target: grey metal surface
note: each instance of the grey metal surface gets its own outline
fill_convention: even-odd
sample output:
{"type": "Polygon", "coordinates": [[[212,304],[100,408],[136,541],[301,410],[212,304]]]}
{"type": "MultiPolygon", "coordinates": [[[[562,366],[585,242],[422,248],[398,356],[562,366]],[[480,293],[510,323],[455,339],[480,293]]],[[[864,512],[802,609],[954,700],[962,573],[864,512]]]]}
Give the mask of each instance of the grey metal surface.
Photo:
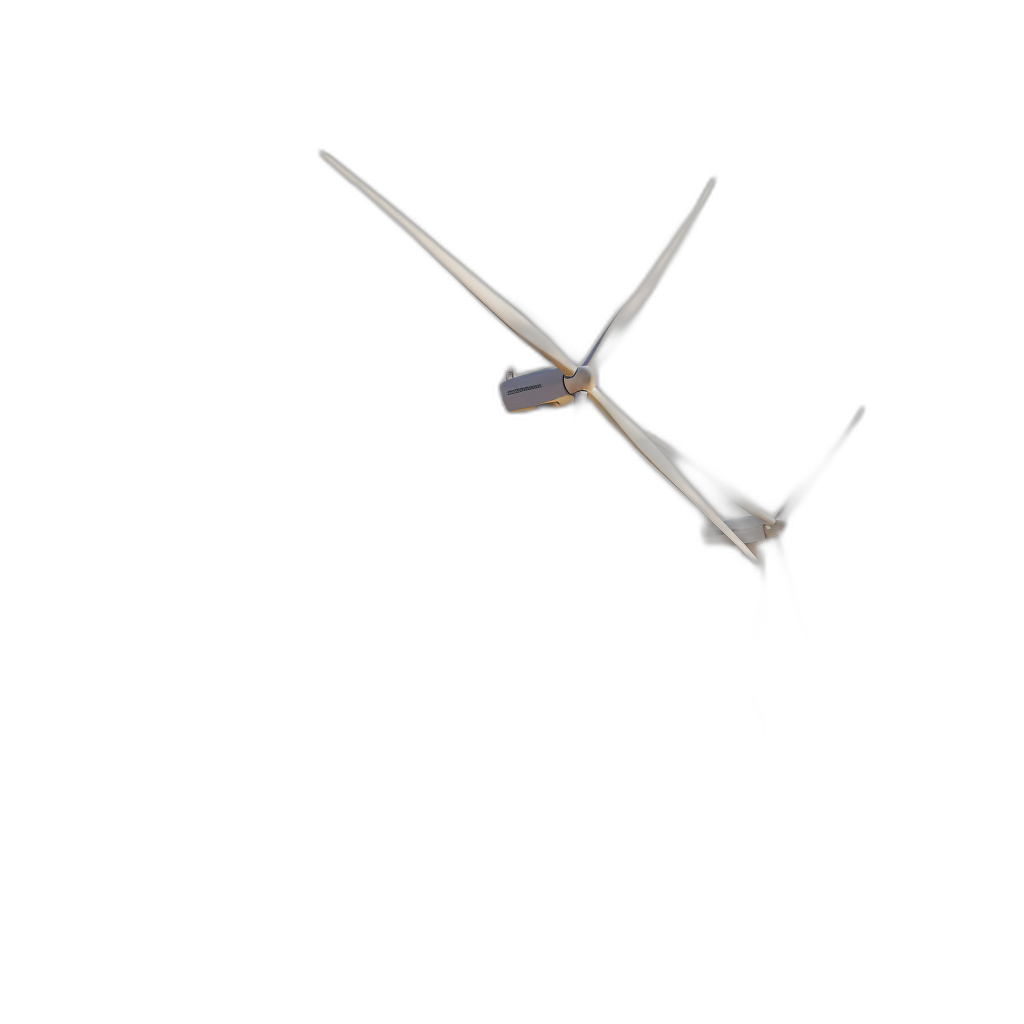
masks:
{"type": "Polygon", "coordinates": [[[560,370],[552,367],[529,372],[503,380],[499,386],[502,399],[508,411],[519,411],[555,401],[566,400],[570,397],[564,384],[565,378],[560,370]]]}

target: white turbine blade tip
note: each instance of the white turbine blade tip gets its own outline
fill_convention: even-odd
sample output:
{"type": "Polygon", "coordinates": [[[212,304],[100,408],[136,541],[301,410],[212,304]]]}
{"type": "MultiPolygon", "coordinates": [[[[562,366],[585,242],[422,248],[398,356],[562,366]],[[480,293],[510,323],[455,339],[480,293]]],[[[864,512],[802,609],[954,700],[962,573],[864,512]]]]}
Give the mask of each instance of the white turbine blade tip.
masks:
{"type": "Polygon", "coordinates": [[[324,150],[319,154],[325,162],[359,190],[414,239],[423,249],[439,263],[479,301],[524,341],[562,371],[565,376],[571,376],[578,367],[541,329],[414,222],[353,172],[324,150]]]}

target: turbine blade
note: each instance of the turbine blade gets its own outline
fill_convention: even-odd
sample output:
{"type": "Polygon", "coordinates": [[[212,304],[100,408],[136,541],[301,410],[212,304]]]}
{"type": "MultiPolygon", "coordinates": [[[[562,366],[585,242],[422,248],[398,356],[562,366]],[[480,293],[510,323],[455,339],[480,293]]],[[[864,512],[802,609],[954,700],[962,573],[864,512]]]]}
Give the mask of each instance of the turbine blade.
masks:
{"type": "Polygon", "coordinates": [[[482,303],[515,333],[567,376],[572,376],[577,366],[542,330],[406,216],[350,170],[322,149],[320,155],[324,161],[360,190],[410,235],[482,303]]]}
{"type": "Polygon", "coordinates": [[[775,514],[775,519],[780,519],[787,509],[791,512],[797,502],[821,474],[862,417],[865,411],[865,407],[861,406],[854,415],[852,419],[837,441],[814,472],[789,496],[775,514]]]}
{"type": "Polygon", "coordinates": [[[648,435],[669,458],[685,462],[703,474],[722,490],[731,501],[749,514],[761,519],[769,526],[775,525],[775,518],[766,512],[750,499],[730,486],[724,484],[713,475],[656,435],[648,432],[648,435]]]}
{"type": "MultiPolygon", "coordinates": [[[[757,566],[763,578],[766,578],[766,562],[758,557],[757,566]]],[[[759,541],[755,541],[750,546],[756,557],[757,557],[758,547],[759,541]]]]}
{"type": "Polygon", "coordinates": [[[711,177],[690,213],[682,223],[666,247],[635,291],[615,314],[604,329],[583,361],[582,365],[589,365],[601,344],[609,334],[614,326],[623,326],[637,314],[655,288],[710,195],[715,185],[715,179],[711,177]]]}
{"type": "Polygon", "coordinates": [[[656,443],[622,410],[610,399],[596,388],[589,390],[589,397],[651,463],[673,484],[723,533],[752,561],[757,562],[757,557],[740,539],[670,460],[656,443]]]}

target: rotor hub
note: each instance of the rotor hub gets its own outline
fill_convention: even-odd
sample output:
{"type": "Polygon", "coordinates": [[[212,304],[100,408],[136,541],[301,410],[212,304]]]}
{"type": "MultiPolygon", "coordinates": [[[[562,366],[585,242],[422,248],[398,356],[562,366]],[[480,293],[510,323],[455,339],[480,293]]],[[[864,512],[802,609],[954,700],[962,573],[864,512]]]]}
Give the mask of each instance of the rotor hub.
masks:
{"type": "Polygon", "coordinates": [[[580,365],[572,376],[564,378],[564,385],[567,392],[573,394],[582,391],[589,391],[596,387],[597,381],[595,370],[591,366],[580,365]]]}

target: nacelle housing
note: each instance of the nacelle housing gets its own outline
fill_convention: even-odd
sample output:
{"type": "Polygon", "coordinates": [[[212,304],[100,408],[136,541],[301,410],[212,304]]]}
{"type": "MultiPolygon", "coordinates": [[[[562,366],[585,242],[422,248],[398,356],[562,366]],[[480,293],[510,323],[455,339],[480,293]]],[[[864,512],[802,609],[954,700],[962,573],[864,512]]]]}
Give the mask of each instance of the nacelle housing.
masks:
{"type": "Polygon", "coordinates": [[[533,371],[506,379],[500,383],[500,393],[507,411],[521,411],[549,403],[567,401],[572,398],[565,386],[562,372],[556,366],[533,371]]]}

